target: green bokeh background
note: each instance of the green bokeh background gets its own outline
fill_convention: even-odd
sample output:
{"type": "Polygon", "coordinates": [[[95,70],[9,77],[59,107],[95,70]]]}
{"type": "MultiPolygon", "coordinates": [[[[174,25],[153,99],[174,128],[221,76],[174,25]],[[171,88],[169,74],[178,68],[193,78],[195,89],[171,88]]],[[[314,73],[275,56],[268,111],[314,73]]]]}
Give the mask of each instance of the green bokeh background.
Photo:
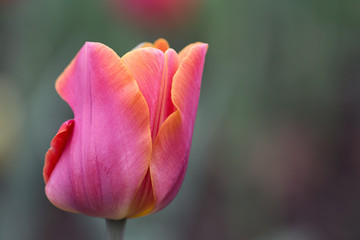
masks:
{"type": "Polygon", "coordinates": [[[72,112],[56,93],[54,85],[56,79],[86,41],[101,42],[111,47],[121,56],[141,42],[155,40],[159,37],[166,37],[173,48],[178,51],[191,42],[202,41],[210,44],[206,59],[200,100],[188,170],[184,183],[176,199],[164,210],[153,215],[127,221],[126,239],[147,239],[166,240],[170,239],[313,240],[333,240],[360,239],[360,83],[360,0],[204,0],[195,17],[179,28],[165,30],[141,28],[112,11],[107,1],[97,0],[50,1],[42,0],[0,1],[0,240],[34,239],[32,240],[53,239],[105,239],[104,220],[64,212],[56,208],[46,199],[42,174],[44,155],[61,123],[72,117],[72,112]]]}

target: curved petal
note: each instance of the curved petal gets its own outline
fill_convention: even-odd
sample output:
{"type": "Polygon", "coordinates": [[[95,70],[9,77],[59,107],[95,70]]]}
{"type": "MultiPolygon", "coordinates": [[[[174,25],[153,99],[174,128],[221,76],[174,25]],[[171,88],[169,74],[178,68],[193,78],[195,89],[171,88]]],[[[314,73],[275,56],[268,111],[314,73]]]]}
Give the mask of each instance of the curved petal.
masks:
{"type": "Polygon", "coordinates": [[[70,136],[71,136],[73,129],[74,120],[69,120],[62,124],[55,137],[52,139],[50,147],[47,152],[45,156],[45,162],[43,170],[43,175],[45,183],[47,183],[49,178],[50,178],[51,174],[55,167],[70,136]]]}
{"type": "Polygon", "coordinates": [[[168,49],[165,53],[165,67],[163,75],[162,84],[160,91],[160,97],[156,114],[155,123],[154,127],[152,131],[156,137],[161,127],[164,122],[176,109],[172,101],[171,96],[171,92],[173,81],[174,76],[179,66],[179,62],[177,53],[172,49],[168,49]]]}
{"type": "Polygon", "coordinates": [[[179,58],[181,62],[184,58],[185,57],[186,57],[191,49],[196,45],[203,44],[199,42],[195,42],[197,43],[193,43],[188,45],[183,49],[179,52],[179,58]]]}
{"type": "Polygon", "coordinates": [[[163,208],[169,204],[175,196],[179,190],[185,174],[188,162],[195,119],[200,91],[201,81],[205,56],[207,49],[207,44],[197,43],[187,50],[187,54],[183,57],[179,67],[173,78],[171,94],[172,100],[177,110],[168,117],[162,125],[153,145],[152,156],[150,164],[150,169],[155,199],[155,206],[153,211],[157,211],[163,208]]]}
{"type": "Polygon", "coordinates": [[[50,201],[59,208],[69,211],[78,212],[88,215],[113,219],[125,218],[137,190],[148,169],[151,151],[151,136],[149,122],[149,111],[145,100],[138,87],[134,78],[126,68],[123,62],[113,50],[100,43],[86,43],[75,58],[56,82],[56,88],[58,92],[73,109],[75,123],[72,135],[67,143],[57,164],[46,186],[46,193],[50,201]]]}
{"type": "Polygon", "coordinates": [[[164,70],[165,56],[163,52],[158,49],[152,48],[141,48],[130,52],[123,56],[122,58],[126,66],[135,78],[141,92],[145,98],[149,108],[150,113],[150,126],[152,134],[153,139],[155,138],[155,134],[153,129],[157,126],[157,116],[159,109],[159,103],[161,100],[161,91],[163,83],[163,76],[164,70]]]}

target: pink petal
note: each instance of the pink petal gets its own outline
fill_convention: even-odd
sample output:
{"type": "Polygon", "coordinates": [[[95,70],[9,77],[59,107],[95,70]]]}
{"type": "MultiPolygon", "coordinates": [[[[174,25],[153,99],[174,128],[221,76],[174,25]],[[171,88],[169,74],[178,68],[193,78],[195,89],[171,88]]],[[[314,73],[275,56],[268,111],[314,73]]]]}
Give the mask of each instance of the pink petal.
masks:
{"type": "Polygon", "coordinates": [[[178,69],[173,78],[171,94],[172,101],[177,110],[168,117],[162,125],[153,145],[152,156],[150,166],[150,171],[155,199],[155,206],[153,211],[157,211],[168,205],[173,199],[179,190],[185,175],[188,162],[195,119],[200,91],[201,81],[205,56],[207,49],[207,44],[197,43],[187,50],[186,56],[181,56],[182,60],[178,69]]]}
{"type": "Polygon", "coordinates": [[[122,61],[113,50],[99,43],[86,43],[75,58],[58,79],[56,85],[56,90],[73,109],[75,124],[72,135],[68,141],[56,166],[52,173],[46,186],[46,193],[50,201],[59,208],[66,210],[104,218],[119,219],[126,217],[136,193],[148,169],[151,151],[151,136],[149,122],[149,112],[146,101],[140,92],[135,80],[127,69],[122,61]]]}
{"type": "MultiPolygon", "coordinates": [[[[175,109],[171,99],[171,94],[172,78],[178,67],[177,53],[172,49],[168,49],[165,54],[158,49],[146,47],[148,48],[143,48],[137,49],[128,53],[122,58],[127,67],[135,78],[141,92],[144,96],[148,104],[150,113],[150,125],[153,139],[155,139],[161,125],[164,121],[175,109]]],[[[161,39],[156,42],[165,49],[167,42],[163,42],[161,39]]]]}

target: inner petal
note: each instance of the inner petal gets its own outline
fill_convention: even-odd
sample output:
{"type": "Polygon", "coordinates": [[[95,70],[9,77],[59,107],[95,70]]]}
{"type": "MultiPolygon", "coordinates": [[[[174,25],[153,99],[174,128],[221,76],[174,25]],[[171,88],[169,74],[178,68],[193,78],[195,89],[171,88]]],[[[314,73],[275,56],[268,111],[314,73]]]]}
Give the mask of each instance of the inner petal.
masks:
{"type": "Polygon", "coordinates": [[[128,218],[131,218],[143,216],[149,213],[153,208],[155,204],[155,203],[150,172],[149,168],[141,184],[137,190],[137,191],[133,200],[132,199],[132,204],[127,215],[128,218]]]}
{"type": "Polygon", "coordinates": [[[159,49],[165,53],[167,49],[168,50],[169,49],[169,45],[167,41],[165,39],[161,38],[157,40],[154,43],[154,47],[158,49],[159,49]]]}
{"type": "Polygon", "coordinates": [[[162,124],[166,119],[175,109],[171,99],[171,90],[173,77],[179,65],[177,53],[172,49],[166,50],[165,54],[157,48],[141,48],[130,52],[123,56],[123,61],[136,80],[140,90],[147,102],[149,108],[151,133],[153,141],[154,141],[162,124]]]}
{"type": "Polygon", "coordinates": [[[172,49],[168,49],[165,53],[165,64],[164,71],[162,76],[161,87],[159,93],[159,97],[155,119],[154,123],[151,129],[152,137],[154,141],[159,131],[161,126],[168,116],[175,111],[175,107],[172,101],[171,96],[171,92],[173,77],[176,72],[178,68],[179,62],[178,63],[177,53],[172,49]]]}

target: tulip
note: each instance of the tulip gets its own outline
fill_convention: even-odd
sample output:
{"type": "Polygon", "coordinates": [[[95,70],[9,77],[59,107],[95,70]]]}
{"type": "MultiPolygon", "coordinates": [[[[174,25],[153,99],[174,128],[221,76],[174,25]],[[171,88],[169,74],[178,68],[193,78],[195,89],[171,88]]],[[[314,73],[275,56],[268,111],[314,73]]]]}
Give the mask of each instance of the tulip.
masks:
{"type": "Polygon", "coordinates": [[[159,211],[168,205],[175,197],[183,181],[187,167],[200,90],[202,74],[207,45],[203,43],[194,43],[187,46],[178,55],[163,38],[153,44],[144,43],[120,58],[112,49],[100,43],[87,42],[56,81],[56,91],[69,105],[74,113],[74,119],[64,122],[51,142],[51,148],[46,152],[43,176],[46,184],[45,191],[48,198],[56,207],[66,211],[114,220],[144,216],[159,211]]]}

